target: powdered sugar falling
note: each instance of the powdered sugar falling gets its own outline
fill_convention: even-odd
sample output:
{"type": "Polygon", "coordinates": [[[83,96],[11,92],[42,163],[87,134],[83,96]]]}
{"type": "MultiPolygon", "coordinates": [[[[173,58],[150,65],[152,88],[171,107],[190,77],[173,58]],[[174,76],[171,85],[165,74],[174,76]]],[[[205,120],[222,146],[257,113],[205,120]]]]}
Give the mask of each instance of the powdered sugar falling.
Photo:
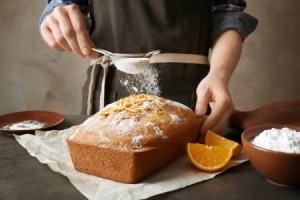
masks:
{"type": "Polygon", "coordinates": [[[151,94],[156,96],[160,96],[161,92],[159,84],[159,79],[158,77],[159,73],[158,69],[153,66],[148,67],[143,73],[133,74],[126,74],[125,77],[120,80],[120,82],[130,94],[136,94],[140,93],[151,94]]]}

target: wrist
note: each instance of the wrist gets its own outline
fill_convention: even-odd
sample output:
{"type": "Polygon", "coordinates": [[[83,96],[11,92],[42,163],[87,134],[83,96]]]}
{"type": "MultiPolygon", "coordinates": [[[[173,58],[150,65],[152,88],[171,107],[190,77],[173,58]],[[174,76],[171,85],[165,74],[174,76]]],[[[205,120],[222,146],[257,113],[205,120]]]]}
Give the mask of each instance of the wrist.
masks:
{"type": "Polygon", "coordinates": [[[212,78],[213,79],[214,79],[226,85],[228,85],[230,80],[231,74],[222,67],[218,68],[214,67],[216,68],[211,68],[211,69],[208,74],[207,76],[212,78]]]}

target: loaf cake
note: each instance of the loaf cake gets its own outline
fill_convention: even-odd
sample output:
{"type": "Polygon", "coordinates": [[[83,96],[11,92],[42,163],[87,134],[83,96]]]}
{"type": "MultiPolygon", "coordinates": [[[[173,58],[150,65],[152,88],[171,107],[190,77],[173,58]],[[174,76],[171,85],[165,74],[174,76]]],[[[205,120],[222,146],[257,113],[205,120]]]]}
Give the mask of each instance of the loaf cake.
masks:
{"type": "Polygon", "coordinates": [[[71,158],[76,170],[81,172],[116,181],[126,183],[135,183],[147,177],[184,153],[187,143],[197,141],[198,134],[201,122],[201,119],[197,118],[192,110],[182,104],[155,96],[142,94],[128,96],[108,105],[100,111],[86,120],[83,124],[79,125],[71,136],[67,140],[71,158]]]}

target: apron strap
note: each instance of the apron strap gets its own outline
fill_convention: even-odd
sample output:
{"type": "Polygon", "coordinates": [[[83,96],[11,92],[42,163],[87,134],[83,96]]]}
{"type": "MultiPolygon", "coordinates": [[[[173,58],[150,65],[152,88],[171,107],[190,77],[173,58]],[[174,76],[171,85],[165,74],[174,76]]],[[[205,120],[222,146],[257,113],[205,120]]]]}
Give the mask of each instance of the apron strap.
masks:
{"type": "Polygon", "coordinates": [[[91,78],[89,85],[87,104],[87,113],[88,115],[92,115],[93,113],[93,100],[95,85],[96,78],[98,74],[98,69],[99,71],[98,64],[100,64],[103,68],[103,75],[101,87],[101,91],[99,101],[99,110],[100,110],[104,107],[105,87],[106,78],[109,67],[113,64],[109,56],[103,55],[105,56],[99,57],[99,58],[95,60],[91,60],[90,65],[92,65],[91,78]]]}
{"type": "Polygon", "coordinates": [[[159,54],[155,54],[150,57],[150,64],[159,63],[180,63],[199,64],[203,64],[207,65],[209,64],[208,57],[206,56],[201,55],[197,54],[189,54],[171,53],[157,53],[159,54]]]}
{"type": "MultiPolygon", "coordinates": [[[[93,113],[93,95],[95,87],[95,83],[99,68],[97,67],[99,63],[102,66],[103,70],[103,75],[101,87],[101,91],[99,101],[99,110],[103,109],[104,107],[105,91],[105,86],[106,78],[109,68],[113,63],[113,62],[109,56],[104,55],[95,60],[91,60],[92,69],[91,74],[91,80],[89,86],[88,96],[87,109],[87,114],[90,115],[93,113]]],[[[151,64],[160,63],[180,63],[201,64],[207,65],[209,64],[208,57],[206,56],[195,54],[188,54],[168,53],[158,53],[160,54],[156,54],[152,55],[149,59],[149,63],[151,64]]]]}

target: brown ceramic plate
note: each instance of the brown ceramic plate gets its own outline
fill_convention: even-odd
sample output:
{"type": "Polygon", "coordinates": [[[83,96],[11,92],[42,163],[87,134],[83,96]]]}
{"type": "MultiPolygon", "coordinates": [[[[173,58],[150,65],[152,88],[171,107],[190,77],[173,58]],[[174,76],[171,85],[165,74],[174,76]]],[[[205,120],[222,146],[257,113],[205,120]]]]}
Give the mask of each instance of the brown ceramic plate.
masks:
{"type": "Polygon", "coordinates": [[[45,111],[24,111],[22,112],[18,112],[7,114],[0,116],[0,132],[12,133],[17,134],[34,133],[35,130],[48,130],[53,128],[60,124],[64,121],[64,116],[61,114],[53,112],[45,111]],[[39,128],[26,128],[24,129],[20,128],[15,129],[17,130],[12,129],[8,129],[7,126],[11,126],[13,124],[23,122],[25,121],[36,121],[44,124],[43,125],[43,126],[39,128]]]}

